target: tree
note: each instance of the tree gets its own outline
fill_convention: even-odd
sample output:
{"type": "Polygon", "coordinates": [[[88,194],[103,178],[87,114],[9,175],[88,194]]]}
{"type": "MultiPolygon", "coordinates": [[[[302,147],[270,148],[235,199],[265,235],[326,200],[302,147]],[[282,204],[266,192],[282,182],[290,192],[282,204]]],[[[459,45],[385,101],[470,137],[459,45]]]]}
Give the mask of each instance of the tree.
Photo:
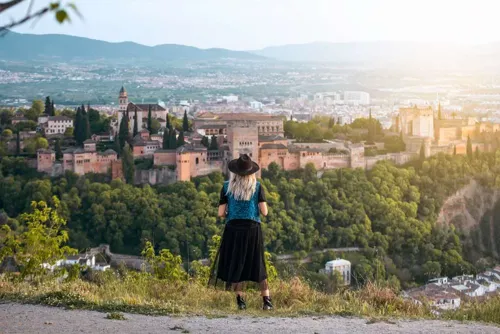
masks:
{"type": "MultiPolygon", "coordinates": [[[[23,17],[13,20],[12,19],[7,23],[1,26],[0,27],[0,37],[8,33],[13,28],[46,15],[48,13],[53,13],[57,22],[61,24],[67,21],[71,22],[69,11],[67,10],[72,10],[77,16],[82,17],[75,4],[71,3],[62,4],[61,1],[52,1],[43,7],[33,12],[31,10],[31,2],[29,9],[23,17]]],[[[28,0],[11,0],[0,4],[0,14],[9,9],[22,4],[23,3],[28,3],[28,0]]]]}
{"type": "Polygon", "coordinates": [[[58,160],[62,159],[63,155],[61,147],[61,143],[59,138],[56,139],[55,147],[55,151],[56,159],[58,160]]]}
{"type": "Polygon", "coordinates": [[[52,100],[51,105],[51,111],[52,115],[50,116],[55,116],[56,114],[56,110],[54,104],[54,100],[52,100]]]}
{"type": "Polygon", "coordinates": [[[189,124],[187,115],[187,111],[185,109],[183,119],[183,132],[187,132],[189,129],[189,124]]]}
{"type": "Polygon", "coordinates": [[[475,151],[475,160],[479,160],[480,156],[480,151],[478,146],[476,146],[475,151]]]}
{"type": "Polygon", "coordinates": [[[16,155],[20,155],[21,151],[20,144],[20,132],[19,129],[16,133],[16,155]]]}
{"type": "Polygon", "coordinates": [[[7,140],[11,138],[13,134],[12,131],[13,130],[8,129],[4,129],[6,130],[3,130],[1,135],[4,140],[7,140]]]}
{"type": "Polygon", "coordinates": [[[152,133],[149,134],[157,134],[159,130],[161,127],[161,123],[156,119],[152,119],[151,125],[152,133]]]}
{"type": "Polygon", "coordinates": [[[153,135],[152,122],[152,111],[151,104],[149,104],[148,107],[147,128],[147,129],[151,135],[152,133],[153,135]]]}
{"type": "Polygon", "coordinates": [[[69,127],[65,129],[64,137],[69,138],[73,137],[74,135],[74,129],[73,127],[69,127]]]}
{"type": "Polygon", "coordinates": [[[118,136],[120,151],[122,151],[123,148],[128,139],[129,135],[129,131],[128,118],[126,113],[124,113],[120,122],[118,136]]]}
{"type": "Polygon", "coordinates": [[[31,213],[25,213],[20,216],[19,220],[27,227],[25,231],[18,235],[9,229],[9,225],[3,225],[2,229],[5,235],[2,250],[0,254],[0,263],[5,256],[13,256],[16,263],[18,263],[21,269],[21,279],[31,278],[32,279],[37,278],[45,272],[45,265],[54,265],[56,261],[61,259],[68,255],[76,254],[77,250],[64,245],[69,239],[67,231],[62,228],[66,225],[66,221],[58,215],[59,200],[54,196],[52,200],[54,208],[50,208],[45,201],[35,202],[31,202],[31,213]]]}
{"type": "Polygon", "coordinates": [[[47,96],[45,100],[45,104],[44,113],[49,116],[53,116],[51,110],[52,104],[49,96],[47,96]]]}
{"type": "Polygon", "coordinates": [[[176,142],[177,135],[176,130],[171,128],[169,131],[169,137],[170,135],[169,141],[169,145],[170,149],[175,149],[177,146],[177,140],[176,142]]]}
{"type": "Polygon", "coordinates": [[[167,113],[166,128],[166,129],[170,129],[172,127],[170,119],[170,115],[168,114],[167,113]]]}
{"type": "Polygon", "coordinates": [[[182,266],[182,259],[180,255],[175,256],[171,253],[169,249],[162,249],[156,256],[154,248],[151,242],[147,241],[144,248],[141,253],[141,254],[149,265],[154,276],[159,279],[166,280],[173,282],[183,281],[186,277],[186,273],[182,266]]]}
{"type": "Polygon", "coordinates": [[[208,137],[207,136],[203,136],[201,142],[201,144],[207,148],[209,147],[210,141],[208,137]]]}
{"type": "Polygon", "coordinates": [[[133,184],[134,180],[134,162],[131,149],[128,143],[125,143],[125,145],[123,148],[121,157],[122,161],[123,174],[127,183],[129,184],[133,184]]]}
{"type": "MultiPolygon", "coordinates": [[[[133,134],[134,139],[135,137],[138,133],[138,118],[137,111],[137,107],[136,105],[134,112],[134,121],[133,134]]],[[[149,113],[148,116],[149,118],[149,113]]]]}
{"type": "Polygon", "coordinates": [[[426,143],[422,142],[420,150],[420,155],[419,153],[420,158],[420,162],[423,162],[424,161],[426,157],[425,150],[425,144],[426,143]]]}
{"type": "Polygon", "coordinates": [[[335,125],[335,119],[332,115],[332,117],[330,117],[328,127],[331,128],[335,125]]]}
{"type": "Polygon", "coordinates": [[[91,135],[90,123],[89,118],[88,111],[87,113],[83,104],[81,107],[83,119],[83,125],[82,142],[88,139],[90,139],[91,135]]]}
{"type": "Polygon", "coordinates": [[[218,148],[217,137],[214,135],[213,134],[211,138],[209,150],[218,150],[218,148]]]}
{"type": "Polygon", "coordinates": [[[170,129],[166,128],[163,134],[163,137],[162,148],[166,150],[166,149],[170,149],[170,145],[169,130],[170,129]]]}
{"type": "Polygon", "coordinates": [[[24,116],[29,120],[37,122],[39,117],[42,113],[44,109],[44,103],[40,100],[33,100],[31,108],[26,111],[24,116]]]}
{"type": "Polygon", "coordinates": [[[177,142],[176,147],[179,147],[185,144],[184,135],[183,131],[182,130],[179,134],[178,139],[177,137],[177,142]]]}
{"type": "Polygon", "coordinates": [[[468,156],[469,160],[472,160],[473,156],[472,145],[471,139],[469,134],[467,138],[466,150],[467,158],[468,156]]]}
{"type": "Polygon", "coordinates": [[[456,156],[457,152],[456,149],[456,145],[454,145],[453,154],[453,156],[456,156]]]}
{"type": "Polygon", "coordinates": [[[74,123],[74,137],[77,145],[79,146],[83,145],[84,137],[84,130],[85,132],[84,125],[84,117],[82,113],[82,111],[80,107],[78,107],[77,110],[74,123]]]}

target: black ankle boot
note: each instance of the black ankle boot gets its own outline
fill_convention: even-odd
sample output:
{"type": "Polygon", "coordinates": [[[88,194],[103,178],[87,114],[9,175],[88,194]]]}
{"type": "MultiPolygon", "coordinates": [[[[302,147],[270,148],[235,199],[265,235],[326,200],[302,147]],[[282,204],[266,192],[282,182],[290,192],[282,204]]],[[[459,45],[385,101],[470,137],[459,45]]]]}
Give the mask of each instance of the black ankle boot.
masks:
{"type": "Polygon", "coordinates": [[[246,309],[246,304],[243,298],[239,295],[237,297],[237,304],[239,309],[242,310],[246,309]]]}
{"type": "Polygon", "coordinates": [[[263,310],[269,310],[273,309],[273,304],[272,306],[271,300],[269,296],[264,296],[263,299],[263,310]]]}

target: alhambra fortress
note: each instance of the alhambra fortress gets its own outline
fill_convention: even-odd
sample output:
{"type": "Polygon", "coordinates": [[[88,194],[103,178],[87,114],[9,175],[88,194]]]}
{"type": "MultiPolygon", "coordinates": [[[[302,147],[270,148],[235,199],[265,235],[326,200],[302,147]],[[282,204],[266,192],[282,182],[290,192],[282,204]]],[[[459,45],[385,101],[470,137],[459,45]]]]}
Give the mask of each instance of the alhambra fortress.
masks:
{"type": "MultiPolygon", "coordinates": [[[[103,136],[93,135],[91,140],[85,141],[83,148],[69,149],[63,152],[63,163],[56,162],[54,150],[39,150],[37,154],[37,170],[54,176],[69,171],[82,175],[89,173],[111,173],[113,178],[122,177],[121,162],[116,152],[110,149],[98,153],[96,143],[102,140],[111,140],[118,134],[118,125],[128,110],[130,130],[134,127],[134,112],[139,113],[137,118],[139,133],[132,141],[132,151],[134,159],[153,159],[153,169],[136,171],[136,183],[170,183],[178,181],[187,181],[194,177],[206,175],[216,171],[227,172],[227,163],[245,153],[258,162],[262,169],[266,169],[273,162],[285,170],[293,170],[305,167],[307,163],[312,163],[318,171],[341,168],[356,168],[371,169],[378,161],[389,160],[399,165],[417,157],[423,145],[426,157],[442,152],[450,154],[455,150],[457,154],[466,154],[466,139],[470,136],[474,147],[486,152],[492,149],[491,144],[484,144],[486,137],[500,130],[500,124],[480,123],[473,119],[438,119],[436,110],[429,106],[421,107],[416,106],[400,108],[398,115],[394,117],[392,131],[397,135],[402,134],[406,147],[405,152],[371,156],[365,156],[365,144],[348,142],[343,140],[326,140],[321,143],[300,143],[284,137],[284,117],[258,113],[226,113],[198,112],[193,119],[192,132],[184,133],[186,143],[176,149],[162,150],[162,133],[150,135],[146,128],[148,109],[152,109],[152,117],[158,120],[162,127],[166,126],[168,111],[157,104],[136,104],[129,102],[126,90],[122,87],[119,94],[119,109],[116,110],[118,122],[112,124],[113,134],[103,136]],[[200,143],[205,135],[217,139],[217,150],[208,149],[200,143]]],[[[383,149],[383,143],[374,143],[377,147],[383,149]]]]}

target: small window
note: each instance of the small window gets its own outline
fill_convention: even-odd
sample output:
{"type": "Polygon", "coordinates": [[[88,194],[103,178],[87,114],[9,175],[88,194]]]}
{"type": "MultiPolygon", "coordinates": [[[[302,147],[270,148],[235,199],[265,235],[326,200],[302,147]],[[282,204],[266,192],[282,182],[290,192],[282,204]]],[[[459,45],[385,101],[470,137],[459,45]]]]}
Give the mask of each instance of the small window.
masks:
{"type": "Polygon", "coordinates": [[[198,157],[194,160],[196,161],[196,165],[200,164],[199,163],[199,158],[198,157]]]}

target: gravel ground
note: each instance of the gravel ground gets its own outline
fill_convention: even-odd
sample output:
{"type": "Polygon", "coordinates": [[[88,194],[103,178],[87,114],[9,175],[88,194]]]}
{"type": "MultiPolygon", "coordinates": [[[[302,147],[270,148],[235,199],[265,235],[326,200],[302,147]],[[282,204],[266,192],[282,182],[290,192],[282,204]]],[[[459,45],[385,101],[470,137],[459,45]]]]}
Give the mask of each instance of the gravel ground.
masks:
{"type": "Polygon", "coordinates": [[[126,320],[108,320],[105,313],[81,310],[67,310],[60,308],[32,305],[12,304],[0,304],[0,334],[33,333],[60,333],[64,334],[85,333],[138,333],[142,334],[171,333],[282,333],[361,333],[365,334],[370,333],[454,333],[500,333],[500,327],[476,323],[465,323],[428,320],[416,321],[397,320],[389,322],[378,322],[372,323],[365,319],[337,317],[261,318],[232,315],[226,318],[184,317],[155,317],[133,314],[124,314],[126,320]]]}

